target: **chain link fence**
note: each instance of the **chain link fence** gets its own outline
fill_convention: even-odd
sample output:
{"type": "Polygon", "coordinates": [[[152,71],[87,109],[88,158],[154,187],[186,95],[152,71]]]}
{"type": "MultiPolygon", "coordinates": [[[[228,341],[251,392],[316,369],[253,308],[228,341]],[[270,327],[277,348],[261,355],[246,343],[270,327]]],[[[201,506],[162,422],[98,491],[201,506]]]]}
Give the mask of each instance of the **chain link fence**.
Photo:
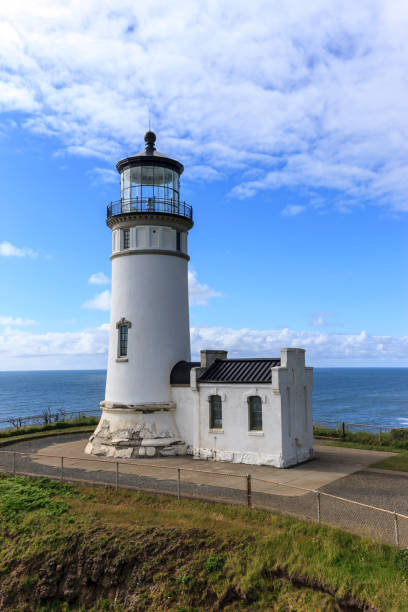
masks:
{"type": "Polygon", "coordinates": [[[171,466],[162,464],[154,458],[151,462],[139,461],[119,461],[102,458],[76,458],[45,454],[0,450],[0,471],[16,476],[25,475],[98,485],[135,489],[184,497],[237,504],[264,509],[344,529],[360,535],[364,535],[400,547],[408,547],[408,516],[385,509],[379,508],[317,490],[313,490],[272,480],[218,470],[203,470],[177,465],[171,466]]]}
{"type": "Polygon", "coordinates": [[[72,421],[94,416],[99,418],[101,413],[100,409],[76,411],[66,411],[61,409],[56,412],[51,412],[48,408],[41,413],[42,414],[31,415],[23,417],[13,417],[11,416],[7,419],[0,420],[0,430],[17,430],[29,426],[41,426],[61,422],[72,421]]]}

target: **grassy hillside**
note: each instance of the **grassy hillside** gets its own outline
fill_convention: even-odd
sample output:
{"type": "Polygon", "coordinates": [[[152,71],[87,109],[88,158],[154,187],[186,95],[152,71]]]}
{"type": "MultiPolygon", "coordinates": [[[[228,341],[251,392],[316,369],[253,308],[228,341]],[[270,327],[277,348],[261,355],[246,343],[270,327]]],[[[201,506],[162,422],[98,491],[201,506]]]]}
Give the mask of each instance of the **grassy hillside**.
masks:
{"type": "Polygon", "coordinates": [[[321,611],[375,609],[389,612],[406,610],[408,598],[408,560],[405,552],[333,529],[310,524],[260,511],[188,500],[177,501],[173,498],[130,491],[64,485],[44,479],[38,480],[0,476],[0,610],[45,610],[171,610],[181,612],[197,610],[272,610],[321,611]]]}

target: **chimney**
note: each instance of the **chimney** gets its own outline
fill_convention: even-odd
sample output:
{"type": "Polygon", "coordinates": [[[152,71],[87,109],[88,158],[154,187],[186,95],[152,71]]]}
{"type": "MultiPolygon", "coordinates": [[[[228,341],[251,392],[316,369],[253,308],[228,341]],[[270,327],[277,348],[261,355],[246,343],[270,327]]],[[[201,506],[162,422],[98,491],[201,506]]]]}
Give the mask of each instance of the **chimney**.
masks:
{"type": "Polygon", "coordinates": [[[227,359],[228,352],[221,350],[200,350],[201,358],[201,368],[207,368],[217,359],[227,359]]]}

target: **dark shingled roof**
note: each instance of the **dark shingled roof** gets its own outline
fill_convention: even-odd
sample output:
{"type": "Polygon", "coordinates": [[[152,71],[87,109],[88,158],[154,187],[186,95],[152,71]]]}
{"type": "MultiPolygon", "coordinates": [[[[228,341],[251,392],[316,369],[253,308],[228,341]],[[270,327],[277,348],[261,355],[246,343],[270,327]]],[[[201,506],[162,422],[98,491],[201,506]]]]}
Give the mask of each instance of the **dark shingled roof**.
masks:
{"type": "Polygon", "coordinates": [[[279,358],[254,358],[252,359],[235,359],[215,360],[198,379],[199,382],[247,383],[271,383],[272,378],[271,367],[280,366],[281,362],[279,358]]]}
{"type": "Polygon", "coordinates": [[[200,366],[200,362],[196,362],[178,361],[173,368],[170,375],[170,384],[174,385],[177,384],[190,384],[190,372],[191,368],[200,366]]]}

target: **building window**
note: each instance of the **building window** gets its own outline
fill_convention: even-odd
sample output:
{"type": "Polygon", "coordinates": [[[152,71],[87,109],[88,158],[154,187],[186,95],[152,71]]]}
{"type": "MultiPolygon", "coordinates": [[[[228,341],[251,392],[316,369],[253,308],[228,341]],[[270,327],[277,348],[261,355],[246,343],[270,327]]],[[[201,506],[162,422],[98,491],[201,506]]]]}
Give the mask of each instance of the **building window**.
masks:
{"type": "Polygon", "coordinates": [[[176,234],[176,249],[177,251],[181,251],[181,235],[179,231],[177,231],[176,234]]]}
{"type": "Polygon", "coordinates": [[[128,326],[126,325],[121,325],[119,329],[119,351],[118,353],[119,357],[123,357],[127,356],[128,344],[128,326]]]}
{"type": "Polygon", "coordinates": [[[249,408],[249,431],[262,431],[262,402],[260,396],[252,396],[248,398],[249,408]]]}
{"type": "Polygon", "coordinates": [[[210,397],[210,429],[222,429],[222,401],[220,395],[214,395],[210,397]]]}
{"type": "Polygon", "coordinates": [[[122,317],[122,319],[116,323],[116,327],[118,331],[118,346],[117,355],[120,360],[127,361],[128,349],[128,329],[132,326],[131,322],[122,317]]]}
{"type": "Polygon", "coordinates": [[[130,247],[130,229],[124,229],[123,232],[123,249],[129,249],[130,247]]]}

